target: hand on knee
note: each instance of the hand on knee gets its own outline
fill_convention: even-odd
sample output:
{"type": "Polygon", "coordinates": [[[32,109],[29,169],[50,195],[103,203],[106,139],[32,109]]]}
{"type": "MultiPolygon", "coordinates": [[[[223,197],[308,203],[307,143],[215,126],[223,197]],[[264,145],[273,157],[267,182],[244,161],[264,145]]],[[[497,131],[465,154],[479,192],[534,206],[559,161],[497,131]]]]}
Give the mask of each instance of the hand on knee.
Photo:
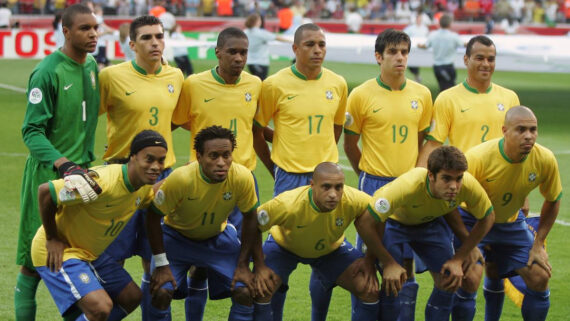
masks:
{"type": "Polygon", "coordinates": [[[533,264],[530,269],[528,278],[527,285],[531,290],[536,291],[542,292],[548,290],[548,283],[550,278],[548,273],[543,268],[536,264],[533,264]]]}
{"type": "Polygon", "coordinates": [[[253,304],[253,298],[249,290],[245,287],[236,287],[232,293],[232,297],[234,301],[241,305],[248,306],[252,306],[253,304]]]}
{"type": "Polygon", "coordinates": [[[169,307],[173,297],[173,292],[169,290],[163,289],[161,288],[152,295],[151,304],[156,308],[160,310],[165,310],[169,307]]]}
{"type": "Polygon", "coordinates": [[[465,275],[465,277],[462,281],[462,283],[461,288],[465,291],[471,293],[475,293],[478,289],[481,282],[482,275],[483,271],[483,269],[481,265],[476,265],[470,269],[469,270],[465,275]]]}

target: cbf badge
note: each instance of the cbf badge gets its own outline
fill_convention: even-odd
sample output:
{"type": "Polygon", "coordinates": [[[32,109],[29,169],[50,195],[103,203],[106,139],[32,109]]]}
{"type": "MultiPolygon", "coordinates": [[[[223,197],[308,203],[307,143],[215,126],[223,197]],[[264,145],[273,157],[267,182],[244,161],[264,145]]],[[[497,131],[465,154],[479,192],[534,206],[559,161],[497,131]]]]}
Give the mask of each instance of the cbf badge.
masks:
{"type": "Polygon", "coordinates": [[[336,226],[338,227],[342,227],[344,223],[344,222],[343,218],[337,218],[335,222],[336,226]]]}
{"type": "Polygon", "coordinates": [[[333,99],[333,95],[332,91],[328,90],[324,93],[326,94],[326,99],[331,100],[333,99]]]}
{"type": "Polygon", "coordinates": [[[231,200],[232,196],[232,193],[230,192],[225,192],[223,195],[223,199],[227,201],[227,200],[231,200]]]}
{"type": "Polygon", "coordinates": [[[528,177],[528,181],[530,182],[534,182],[536,179],[537,175],[533,172],[531,172],[528,177]]]}
{"type": "Polygon", "coordinates": [[[246,94],[245,92],[245,100],[246,102],[250,102],[252,100],[252,96],[251,93],[247,92],[246,94]]]}
{"type": "Polygon", "coordinates": [[[174,86],[172,84],[168,84],[167,89],[168,87],[168,92],[170,93],[174,93],[174,86]]]}
{"type": "Polygon", "coordinates": [[[502,103],[498,103],[497,106],[498,110],[500,111],[504,111],[505,109],[504,105],[502,103]]]}
{"type": "Polygon", "coordinates": [[[411,107],[413,110],[417,110],[418,108],[418,102],[416,100],[412,100],[411,103],[411,107]]]}
{"type": "Polygon", "coordinates": [[[452,208],[456,206],[456,202],[455,200],[451,200],[450,202],[449,200],[449,207],[452,208]]]}

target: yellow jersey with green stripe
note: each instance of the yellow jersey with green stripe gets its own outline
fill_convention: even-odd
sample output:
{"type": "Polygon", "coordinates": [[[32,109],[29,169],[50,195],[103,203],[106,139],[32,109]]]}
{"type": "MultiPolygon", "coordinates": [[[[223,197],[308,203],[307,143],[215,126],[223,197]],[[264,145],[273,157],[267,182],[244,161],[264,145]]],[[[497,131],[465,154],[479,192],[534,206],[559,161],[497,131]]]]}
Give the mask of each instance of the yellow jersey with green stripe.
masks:
{"type": "Polygon", "coordinates": [[[107,161],[125,159],[129,156],[132,139],[143,130],[149,129],[159,132],[165,139],[168,145],[168,150],[165,162],[165,168],[173,167],[175,158],[171,132],[171,119],[179,97],[184,79],[181,70],[164,64],[155,74],[148,74],[133,60],[103,69],[99,75],[101,99],[99,114],[107,113],[107,146],[103,159],[107,161]]]}
{"type": "Polygon", "coordinates": [[[393,91],[377,77],[369,80],[354,89],[348,97],[346,121],[344,130],[345,134],[362,135],[362,154],[359,164],[359,169],[373,175],[387,177],[397,177],[415,166],[418,154],[418,133],[429,129],[432,113],[432,97],[428,88],[416,82],[407,79],[399,90],[393,91]]]}
{"type": "Polygon", "coordinates": [[[438,96],[435,101],[432,123],[428,137],[429,139],[444,143],[448,137],[450,145],[454,146],[465,152],[470,148],[483,142],[496,138],[502,137],[502,128],[506,111],[512,107],[520,105],[519,97],[513,91],[492,83],[485,93],[480,93],[475,89],[470,87],[465,80],[464,82],[442,92],[438,96]]]}
{"type": "Polygon", "coordinates": [[[416,225],[426,223],[451,212],[457,208],[460,203],[465,202],[471,210],[472,215],[479,220],[490,214],[493,208],[489,199],[483,188],[472,175],[467,172],[464,173],[460,190],[455,199],[450,201],[436,198],[431,194],[427,168],[414,168],[377,190],[374,194],[368,208],[373,217],[381,221],[385,221],[389,218],[406,225],[416,225]]]}
{"type": "MultiPolygon", "coordinates": [[[[257,158],[253,146],[253,139],[252,128],[261,86],[261,79],[243,71],[235,84],[228,84],[216,73],[216,67],[210,70],[189,76],[184,82],[178,104],[171,121],[177,125],[188,124],[187,128],[195,135],[203,129],[215,125],[221,126],[230,129],[236,137],[237,145],[232,155],[234,161],[245,166],[252,171],[255,169],[257,158]]],[[[191,142],[190,151],[190,161],[196,160],[196,154],[191,142]]]]}
{"type": "Polygon", "coordinates": [[[334,125],[343,125],[345,118],[347,91],[347,84],[343,77],[325,68],[315,80],[309,80],[293,66],[283,69],[266,79],[263,83],[255,122],[262,127],[267,126],[272,118],[274,123],[274,134],[271,154],[271,158],[274,163],[285,171],[295,173],[305,173],[312,172],[317,164],[327,161],[338,163],[338,151],[334,135],[334,125]]]}
{"type": "Polygon", "coordinates": [[[204,175],[198,162],[193,162],[187,165],[175,169],[164,181],[157,192],[151,207],[155,212],[164,216],[164,224],[168,225],[186,237],[193,240],[204,240],[219,234],[226,228],[228,216],[237,205],[242,214],[254,210],[259,204],[255,190],[255,184],[252,172],[242,165],[234,163],[230,166],[227,177],[224,181],[217,183],[212,182],[204,175]]]}
{"type": "Polygon", "coordinates": [[[529,193],[538,186],[541,193],[546,201],[554,202],[560,199],[562,195],[562,186],[557,162],[552,151],[536,143],[526,158],[519,162],[513,162],[504,151],[504,138],[489,141],[472,148],[465,154],[468,161],[468,171],[476,178],[486,191],[493,205],[495,212],[495,223],[514,222],[529,193]]]}
{"type": "MultiPolygon", "coordinates": [[[[150,203],[154,196],[152,185],[146,185],[135,191],[128,177],[127,164],[117,164],[92,168],[99,176],[94,178],[103,191],[94,202],[84,203],[78,194],[65,188],[63,179],[56,180],[48,182],[52,200],[57,205],[56,219],[57,231],[59,239],[68,243],[69,247],[64,250],[63,260],[76,259],[87,261],[94,261],[119,234],[137,209],[146,208],[150,203]]],[[[45,230],[42,225],[38,230],[32,243],[32,258],[34,266],[46,266],[47,255],[45,230]]]]}
{"type": "Polygon", "coordinates": [[[370,200],[369,195],[354,188],[345,185],[342,199],[334,210],[327,212],[321,212],[314,202],[312,188],[308,186],[303,186],[282,193],[273,199],[261,205],[258,210],[258,217],[259,229],[263,231],[270,230],[271,235],[280,246],[301,257],[308,258],[316,258],[327,254],[337,249],[344,240],[344,232],[354,220],[364,212],[370,200]]]}

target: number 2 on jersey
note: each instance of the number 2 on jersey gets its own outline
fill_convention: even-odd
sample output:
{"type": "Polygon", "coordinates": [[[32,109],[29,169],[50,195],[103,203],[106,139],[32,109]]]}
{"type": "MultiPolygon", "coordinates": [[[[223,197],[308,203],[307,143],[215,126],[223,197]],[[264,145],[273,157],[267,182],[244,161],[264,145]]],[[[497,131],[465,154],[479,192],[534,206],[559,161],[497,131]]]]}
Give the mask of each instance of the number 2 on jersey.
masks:
{"type": "Polygon", "coordinates": [[[489,130],[489,126],[487,125],[483,125],[481,128],[481,129],[483,132],[483,134],[481,138],[481,142],[485,142],[486,140],[486,135],[488,134],[489,130]]]}

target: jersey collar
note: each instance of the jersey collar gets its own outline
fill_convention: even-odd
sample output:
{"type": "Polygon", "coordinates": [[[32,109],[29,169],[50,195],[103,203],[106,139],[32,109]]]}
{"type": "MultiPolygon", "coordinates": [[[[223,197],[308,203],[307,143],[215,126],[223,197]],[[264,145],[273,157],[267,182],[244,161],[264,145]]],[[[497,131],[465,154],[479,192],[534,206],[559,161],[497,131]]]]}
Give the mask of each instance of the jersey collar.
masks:
{"type": "MultiPolygon", "coordinates": [[[[299,71],[297,69],[295,64],[294,64],[292,65],[291,66],[291,70],[294,75],[303,80],[308,80],[306,76],[304,75],[299,71]]],[[[317,76],[315,80],[319,80],[322,76],[323,72],[321,67],[321,71],[317,76]]]]}
{"type": "Polygon", "coordinates": [[[504,150],[504,137],[499,140],[499,150],[503,158],[509,163],[521,163],[526,160],[526,159],[528,156],[528,154],[524,156],[521,160],[522,161],[516,162],[514,161],[509,158],[504,150]]]}
{"type": "Polygon", "coordinates": [[[136,191],[132,185],[129,179],[128,174],[128,169],[127,164],[123,164],[122,167],[123,180],[126,187],[128,191],[132,193],[136,191]]]}
{"type": "Polygon", "coordinates": [[[205,182],[209,184],[213,184],[213,183],[203,172],[201,165],[197,165],[199,166],[199,172],[201,177],[205,182]]]}
{"type": "MultiPolygon", "coordinates": [[[[466,80],[464,80],[463,85],[467,90],[473,93],[478,94],[479,94],[479,91],[476,89],[470,86],[469,85],[466,80]]],[[[492,89],[492,82],[486,90],[485,93],[489,93],[492,89]]]]}
{"type": "MultiPolygon", "coordinates": [[[[392,91],[391,87],[384,83],[382,81],[379,74],[379,76],[377,76],[376,80],[379,86],[380,86],[385,89],[389,91],[392,91]]],[[[403,90],[405,87],[407,83],[407,79],[405,79],[405,80],[401,86],[400,86],[399,90],[403,90]]]]}
{"type": "MultiPolygon", "coordinates": [[[[225,85],[227,84],[223,78],[217,73],[217,70],[218,66],[216,66],[211,69],[211,73],[214,79],[221,84],[225,85]]],[[[241,74],[236,81],[235,84],[236,85],[240,82],[241,78],[241,74]]]]}
{"type": "MultiPolygon", "coordinates": [[[[132,60],[131,61],[132,65],[135,70],[140,73],[144,75],[147,75],[147,72],[141,67],[137,65],[134,59],[132,60]]],[[[162,71],[162,64],[154,74],[157,75],[162,71]]]]}
{"type": "Polygon", "coordinates": [[[310,201],[311,208],[312,206],[314,210],[318,212],[322,212],[321,211],[315,203],[313,199],[313,193],[312,188],[309,188],[308,192],[308,196],[310,201]]]}

